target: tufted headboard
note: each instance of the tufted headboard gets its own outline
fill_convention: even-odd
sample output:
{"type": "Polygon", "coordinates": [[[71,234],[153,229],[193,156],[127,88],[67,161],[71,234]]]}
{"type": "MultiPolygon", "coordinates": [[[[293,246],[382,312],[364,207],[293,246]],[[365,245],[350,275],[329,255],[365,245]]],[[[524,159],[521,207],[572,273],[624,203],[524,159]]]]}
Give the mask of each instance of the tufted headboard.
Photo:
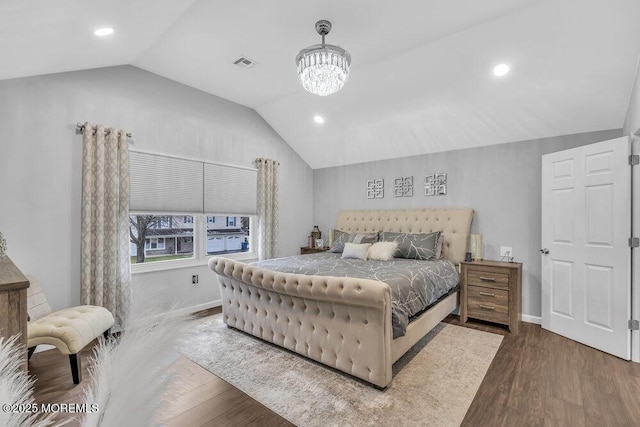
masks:
{"type": "Polygon", "coordinates": [[[335,228],[350,233],[356,232],[360,233],[385,231],[411,233],[425,233],[441,231],[444,236],[443,250],[445,258],[453,261],[457,264],[464,260],[472,220],[474,213],[473,209],[467,208],[428,208],[418,209],[362,210],[351,210],[339,211],[335,228]]]}

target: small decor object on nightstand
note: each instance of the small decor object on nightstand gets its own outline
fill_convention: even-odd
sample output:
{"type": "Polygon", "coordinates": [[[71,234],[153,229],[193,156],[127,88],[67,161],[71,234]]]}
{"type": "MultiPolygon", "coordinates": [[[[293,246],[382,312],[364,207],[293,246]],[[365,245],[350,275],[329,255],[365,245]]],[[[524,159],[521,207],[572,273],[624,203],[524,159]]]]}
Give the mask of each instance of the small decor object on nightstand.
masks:
{"type": "Polygon", "coordinates": [[[469,246],[473,261],[481,261],[483,258],[483,239],[481,234],[470,234],[470,244],[469,246]]]}
{"type": "Polygon", "coordinates": [[[322,239],[316,239],[315,242],[315,247],[318,248],[323,248],[324,246],[324,240],[322,239]]]}
{"type": "Polygon", "coordinates": [[[318,226],[316,225],[315,225],[311,233],[311,235],[315,241],[315,239],[320,239],[321,237],[321,231],[320,231],[318,226]]]}
{"type": "Polygon", "coordinates": [[[6,252],[7,248],[7,245],[6,240],[3,235],[1,231],[0,234],[0,258],[4,256],[6,252]]]}

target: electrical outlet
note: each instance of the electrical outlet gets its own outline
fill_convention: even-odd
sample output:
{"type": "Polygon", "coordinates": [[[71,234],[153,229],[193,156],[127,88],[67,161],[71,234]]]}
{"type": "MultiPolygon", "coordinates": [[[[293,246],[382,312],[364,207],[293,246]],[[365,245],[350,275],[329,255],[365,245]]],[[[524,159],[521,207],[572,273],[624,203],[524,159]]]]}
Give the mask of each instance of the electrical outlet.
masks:
{"type": "Polygon", "coordinates": [[[198,284],[199,282],[199,275],[195,274],[193,275],[192,276],[192,284],[198,284]]]}
{"type": "Polygon", "coordinates": [[[506,257],[513,258],[513,256],[512,247],[505,246],[501,246],[500,249],[500,256],[502,257],[506,257]]]}

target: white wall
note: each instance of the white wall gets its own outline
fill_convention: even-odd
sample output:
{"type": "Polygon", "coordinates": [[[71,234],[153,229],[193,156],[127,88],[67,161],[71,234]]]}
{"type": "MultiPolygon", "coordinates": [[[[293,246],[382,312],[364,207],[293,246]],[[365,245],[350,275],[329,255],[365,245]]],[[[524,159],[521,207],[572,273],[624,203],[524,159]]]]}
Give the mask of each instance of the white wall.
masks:
{"type": "Polygon", "coordinates": [[[485,248],[484,259],[500,259],[499,246],[512,246],[516,262],[523,262],[523,316],[528,320],[537,320],[541,314],[540,244],[541,240],[541,155],[621,136],[621,129],[596,132],[504,144],[344,166],[314,170],[314,224],[318,224],[323,232],[333,227],[337,213],[344,209],[377,209],[435,207],[469,207],[475,210],[471,232],[482,234],[485,248]],[[447,196],[424,197],[424,175],[439,172],[448,173],[447,196]],[[414,196],[410,198],[394,198],[393,193],[393,177],[414,176],[414,196]],[[366,199],[366,179],[384,178],[385,182],[384,199],[366,199]]]}
{"type": "MultiPolygon", "coordinates": [[[[171,81],[131,66],[109,68],[0,81],[0,229],[8,240],[8,253],[19,268],[38,277],[54,310],[78,304],[80,300],[80,203],[81,181],[81,137],[75,134],[76,122],[88,121],[126,129],[134,134],[133,148],[243,166],[252,166],[256,156],[280,160],[280,255],[291,255],[298,252],[312,226],[312,170],[254,110],[171,81]]],[[[157,303],[167,308],[175,305],[182,307],[208,303],[219,299],[219,291],[212,272],[204,266],[193,268],[134,275],[134,288],[138,294],[159,295],[157,303]],[[200,274],[200,286],[191,285],[191,274],[200,274]]]]}

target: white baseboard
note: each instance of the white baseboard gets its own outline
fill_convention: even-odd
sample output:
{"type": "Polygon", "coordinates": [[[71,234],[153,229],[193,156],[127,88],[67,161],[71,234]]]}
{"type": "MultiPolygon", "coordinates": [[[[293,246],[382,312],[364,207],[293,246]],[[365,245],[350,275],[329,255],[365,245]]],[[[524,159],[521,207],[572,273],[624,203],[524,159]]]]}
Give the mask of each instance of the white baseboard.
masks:
{"type": "Polygon", "coordinates": [[[541,317],[528,315],[522,314],[522,321],[524,322],[537,324],[541,325],[542,321],[541,322],[541,317]]]}
{"type": "Polygon", "coordinates": [[[221,306],[221,300],[212,301],[205,303],[196,305],[182,308],[171,311],[170,314],[172,316],[180,316],[188,314],[192,314],[197,312],[215,307],[221,306]]]}
{"type": "Polygon", "coordinates": [[[205,303],[187,307],[171,310],[170,311],[156,314],[137,320],[134,324],[141,323],[146,323],[160,317],[167,318],[173,318],[191,314],[204,310],[215,307],[221,306],[221,300],[216,300],[205,303]]]}

